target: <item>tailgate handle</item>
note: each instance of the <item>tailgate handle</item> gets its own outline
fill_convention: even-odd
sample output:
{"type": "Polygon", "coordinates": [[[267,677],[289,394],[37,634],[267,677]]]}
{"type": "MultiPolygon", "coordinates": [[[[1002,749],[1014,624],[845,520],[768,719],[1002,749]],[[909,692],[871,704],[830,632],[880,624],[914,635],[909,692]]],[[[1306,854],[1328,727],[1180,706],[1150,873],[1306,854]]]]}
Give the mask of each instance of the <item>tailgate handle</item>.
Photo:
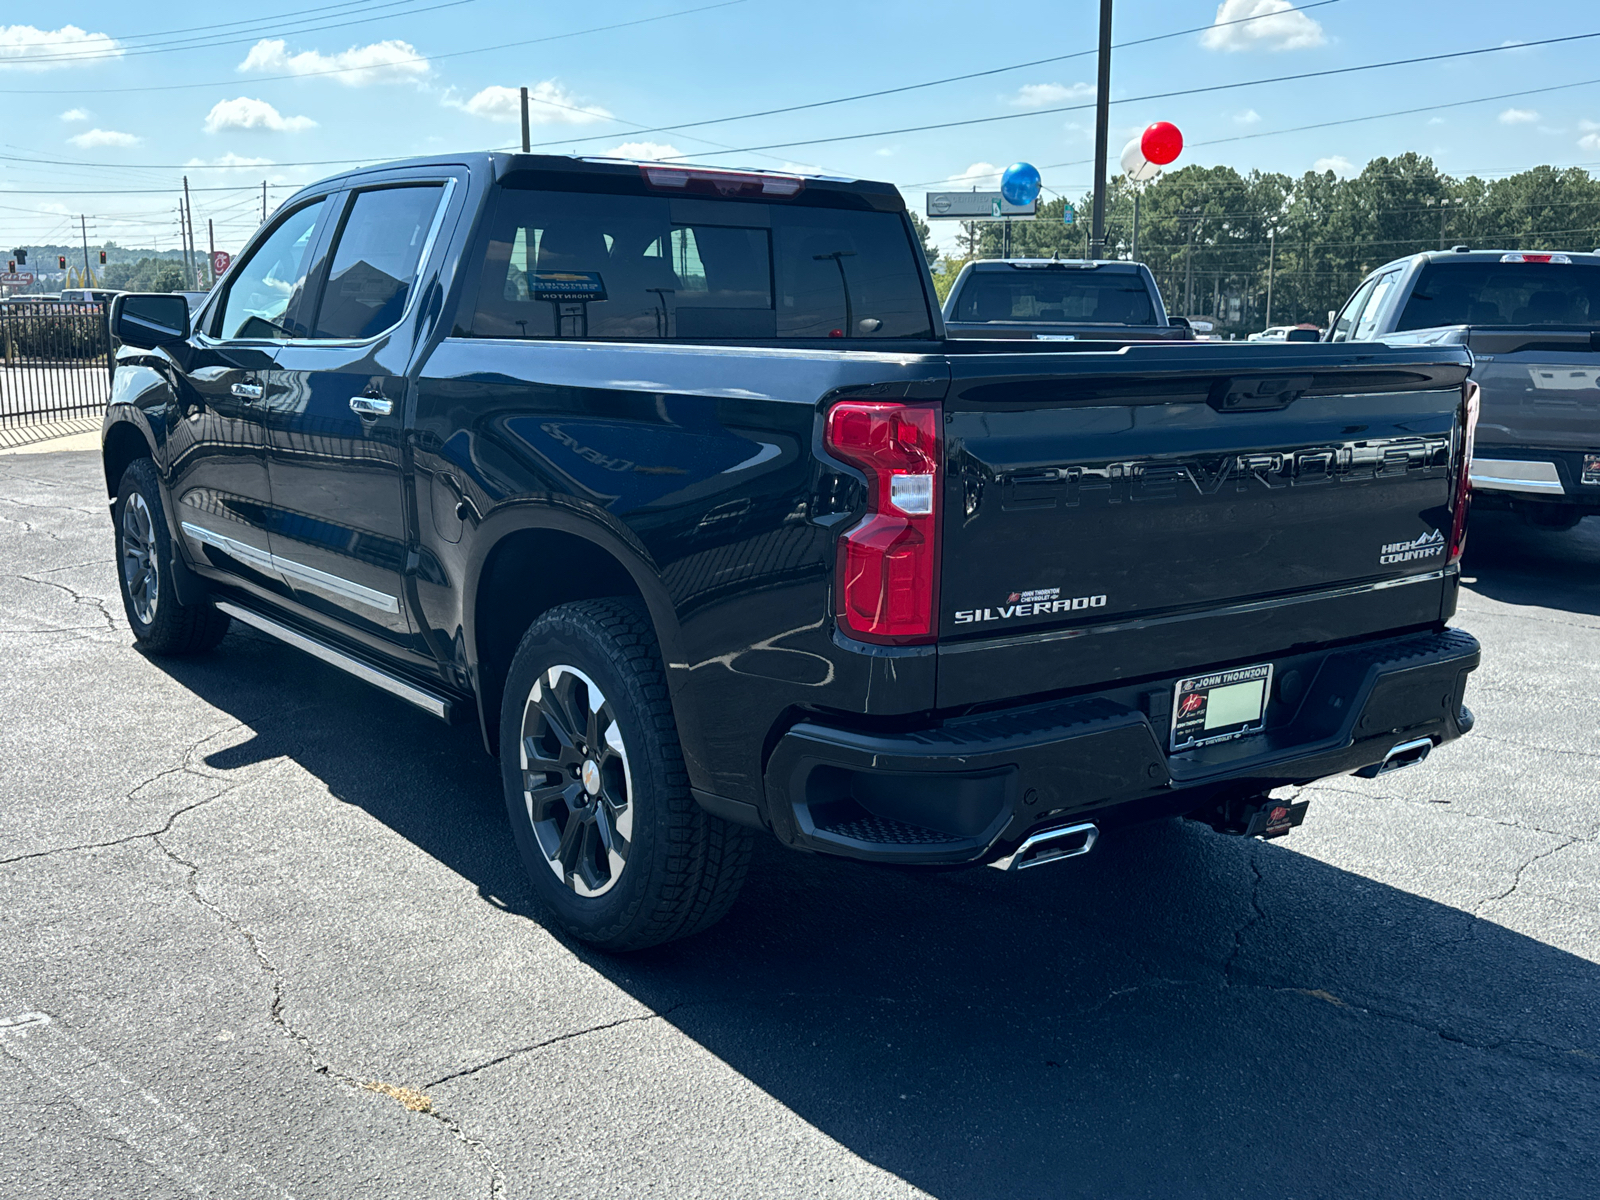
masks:
{"type": "Polygon", "coordinates": [[[1285,408],[1311,387],[1313,381],[1310,375],[1295,376],[1235,377],[1219,381],[1212,386],[1208,399],[1210,406],[1218,412],[1272,410],[1285,408]]]}

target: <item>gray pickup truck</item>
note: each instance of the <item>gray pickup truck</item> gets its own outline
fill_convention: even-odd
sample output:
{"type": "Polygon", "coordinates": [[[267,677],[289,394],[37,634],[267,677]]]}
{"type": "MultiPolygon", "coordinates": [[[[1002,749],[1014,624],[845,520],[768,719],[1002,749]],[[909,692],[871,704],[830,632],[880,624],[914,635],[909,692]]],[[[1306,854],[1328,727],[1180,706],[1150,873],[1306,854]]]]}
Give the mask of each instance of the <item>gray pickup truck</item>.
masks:
{"type": "Polygon", "coordinates": [[[1051,259],[1005,259],[972,261],[964,267],[944,302],[943,314],[947,337],[958,338],[1057,341],[1184,341],[1195,339],[1184,318],[1169,319],[1153,275],[1142,263],[1051,259]]]}
{"type": "Polygon", "coordinates": [[[1454,249],[1418,254],[1380,266],[1354,292],[1330,327],[1329,341],[1383,341],[1393,345],[1464,346],[1471,352],[1482,404],[1471,476],[1475,505],[1514,511],[1532,526],[1569,530],[1585,516],[1600,515],[1600,254],[1454,249]]]}

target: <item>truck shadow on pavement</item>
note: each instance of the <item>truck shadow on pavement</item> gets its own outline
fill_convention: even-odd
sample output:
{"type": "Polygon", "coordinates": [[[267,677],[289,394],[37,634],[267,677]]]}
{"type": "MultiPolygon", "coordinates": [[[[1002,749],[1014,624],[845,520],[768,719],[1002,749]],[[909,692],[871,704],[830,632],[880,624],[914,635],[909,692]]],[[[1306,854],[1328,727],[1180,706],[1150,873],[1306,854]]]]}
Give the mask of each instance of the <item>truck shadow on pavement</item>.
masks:
{"type": "MultiPolygon", "coordinates": [[[[1091,857],[1012,876],[986,869],[919,874],[794,854],[763,839],[746,890],[728,919],[699,938],[615,959],[576,948],[585,962],[815,1128],[870,1163],[943,1200],[1037,1197],[1590,1196],[1600,1164],[1600,970],[1595,964],[1451,907],[1325,864],[1282,844],[1225,839],[1201,827],[1171,821],[1103,842],[1091,857]]],[[[189,688],[252,726],[254,737],[206,760],[221,769],[284,756],[470,882],[487,902],[541,919],[512,847],[495,769],[470,725],[448,729],[296,652],[238,631],[211,657],[160,665],[189,688]]],[[[640,1093],[605,1106],[655,1122],[650,1080],[628,1075],[640,1093]]],[[[819,1178],[810,1195],[845,1194],[819,1178]]],[[[804,1175],[803,1164],[774,1165],[787,1178],[804,1175]]],[[[717,1130],[693,1133],[712,1148],[717,1130]]]]}
{"type": "Polygon", "coordinates": [[[1600,615],[1600,517],[1585,518],[1574,529],[1556,532],[1532,528],[1511,514],[1498,512],[1474,513],[1462,572],[1472,591],[1507,604],[1543,607],[1590,615],[1600,615]]]}

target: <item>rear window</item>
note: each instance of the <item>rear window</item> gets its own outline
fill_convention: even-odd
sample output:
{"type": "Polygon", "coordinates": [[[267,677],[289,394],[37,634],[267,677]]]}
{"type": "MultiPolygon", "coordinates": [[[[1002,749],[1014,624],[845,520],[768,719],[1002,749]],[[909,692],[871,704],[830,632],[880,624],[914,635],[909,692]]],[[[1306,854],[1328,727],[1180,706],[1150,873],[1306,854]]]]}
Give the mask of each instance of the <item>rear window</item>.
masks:
{"type": "Polygon", "coordinates": [[[1430,264],[1424,268],[1397,325],[1399,331],[1460,324],[1501,325],[1600,326],[1600,266],[1582,264],[1465,262],[1430,264]]]}
{"type": "Polygon", "coordinates": [[[1054,322],[1150,325],[1157,320],[1148,291],[1140,276],[1124,273],[1100,273],[1078,269],[1016,268],[1004,271],[972,271],[959,293],[952,320],[963,322],[1054,322]]]}
{"type": "Polygon", "coordinates": [[[471,334],[501,338],[580,338],[626,340],[851,339],[926,338],[933,332],[916,250],[900,214],[721,201],[503,189],[494,203],[471,334]]]}

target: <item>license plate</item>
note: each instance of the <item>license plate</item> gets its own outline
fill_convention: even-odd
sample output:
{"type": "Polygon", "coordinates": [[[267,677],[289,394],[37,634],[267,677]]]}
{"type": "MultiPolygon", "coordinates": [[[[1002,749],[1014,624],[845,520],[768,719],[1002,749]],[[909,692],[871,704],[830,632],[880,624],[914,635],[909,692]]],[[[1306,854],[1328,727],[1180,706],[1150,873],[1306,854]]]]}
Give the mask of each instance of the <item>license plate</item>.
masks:
{"type": "Polygon", "coordinates": [[[1170,748],[1175,751],[1208,745],[1258,733],[1263,729],[1266,700],[1270,690],[1273,668],[1271,664],[1260,664],[1181,680],[1175,685],[1170,748]]]}

